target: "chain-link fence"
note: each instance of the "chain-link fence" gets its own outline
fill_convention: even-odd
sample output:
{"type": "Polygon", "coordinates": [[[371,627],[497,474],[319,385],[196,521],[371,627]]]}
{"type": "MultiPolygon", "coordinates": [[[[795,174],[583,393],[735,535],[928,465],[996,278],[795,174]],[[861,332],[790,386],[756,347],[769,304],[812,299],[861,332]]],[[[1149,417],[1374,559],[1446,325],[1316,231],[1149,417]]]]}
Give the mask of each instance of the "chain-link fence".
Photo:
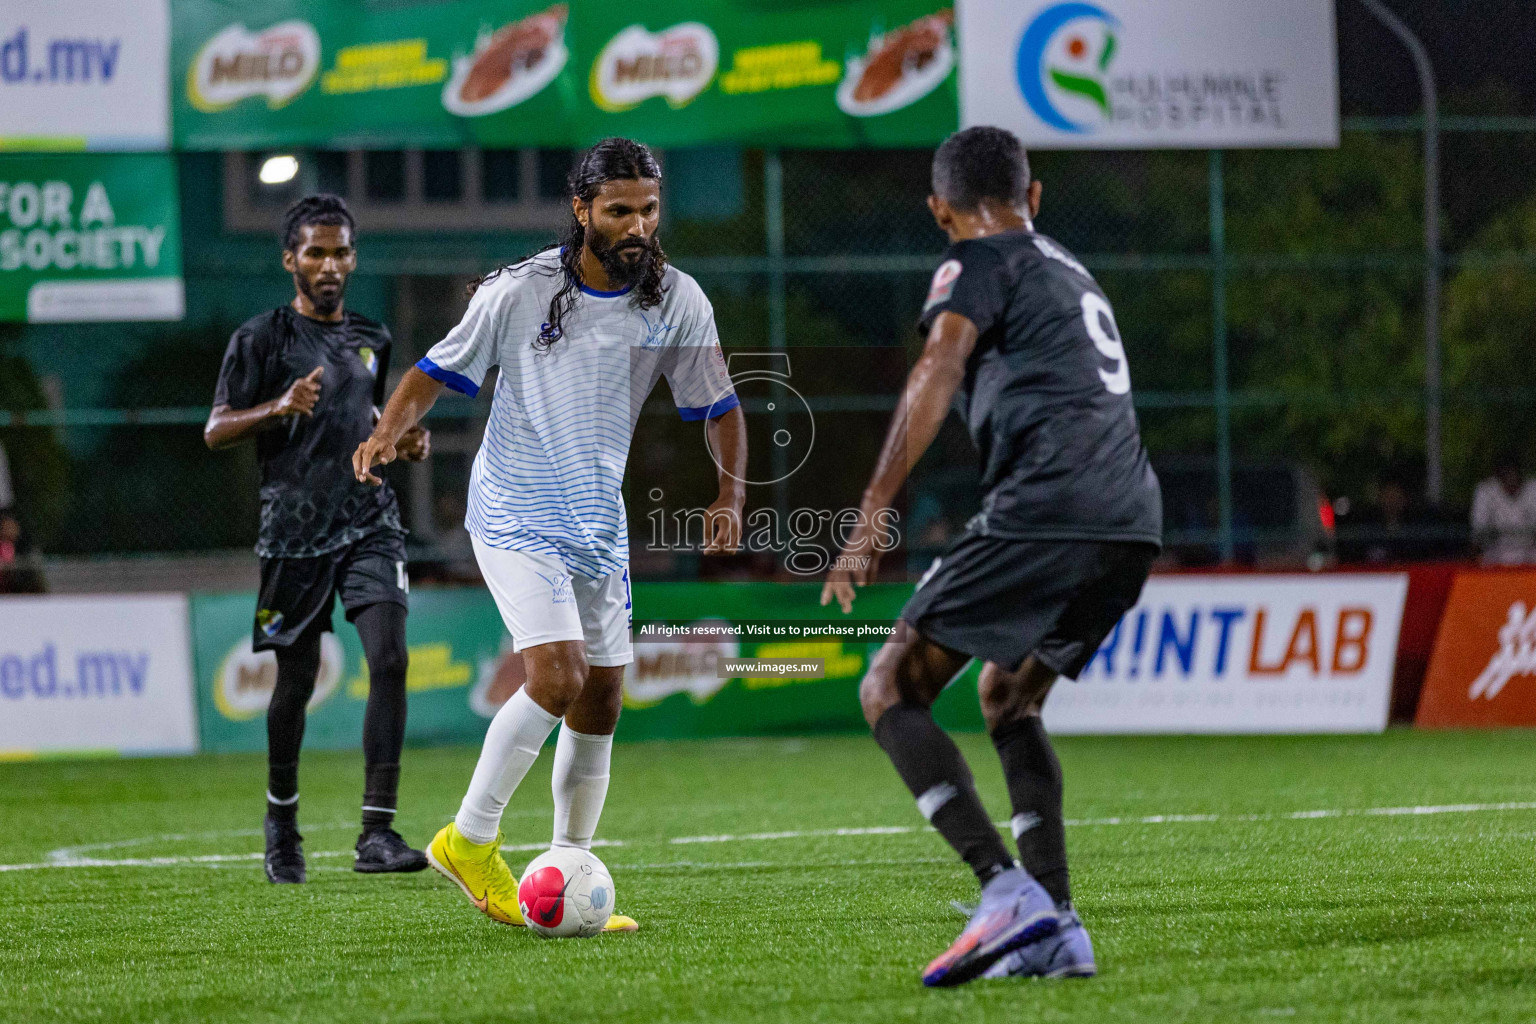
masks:
{"type": "MultiPolygon", "coordinates": [[[[1536,196],[1527,171],[1536,155],[1536,120],[1450,118],[1443,126],[1443,495],[1426,498],[1423,189],[1419,126],[1411,119],[1350,120],[1337,151],[1034,153],[1033,170],[1046,189],[1038,228],[1070,248],[1101,280],[1126,341],[1145,439],[1163,480],[1172,560],[1289,565],[1472,556],[1468,511],[1474,486],[1502,459],[1519,459],[1536,436],[1536,370],[1526,354],[1536,333],[1536,196]]],[[[245,549],[255,540],[257,472],[251,449],[208,453],[200,433],[227,335],[246,318],[291,297],[272,233],[245,233],[226,224],[221,156],[181,156],[188,319],[179,325],[0,326],[0,429],[25,537],[50,556],[245,549]]],[[[896,395],[890,360],[903,367],[921,346],[913,327],[943,241],[925,209],[929,152],[670,152],[663,242],[675,264],[697,276],[713,303],[726,352],[784,352],[792,357],[791,378],[817,418],[818,442],[841,456],[806,475],[752,489],[750,504],[789,509],[814,490],[856,501],[896,395]]],[[[349,304],[390,324],[398,341],[393,377],[443,335],[462,313],[465,280],[550,241],[539,233],[394,232],[365,224],[349,304]]],[[[488,402],[445,398],[431,416],[437,452],[428,465],[392,469],[419,554],[449,575],[463,567],[462,496],[488,402]]],[[[908,550],[919,558],[959,529],[975,505],[973,455],[953,420],[917,473],[906,504],[908,550]]],[[[655,396],[643,420],[630,465],[635,482],[710,469],[693,434],[669,433],[665,396],[655,396]]],[[[637,557],[637,572],[655,577],[783,572],[782,562],[637,557]]],[[[749,406],[755,444],[772,450],[776,414],[749,406]]],[[[632,536],[644,532],[647,501],[631,491],[632,536]]],[[[556,166],[563,155],[543,153],[536,166],[556,166]]],[[[688,487],[708,490],[708,471],[688,487]]]]}

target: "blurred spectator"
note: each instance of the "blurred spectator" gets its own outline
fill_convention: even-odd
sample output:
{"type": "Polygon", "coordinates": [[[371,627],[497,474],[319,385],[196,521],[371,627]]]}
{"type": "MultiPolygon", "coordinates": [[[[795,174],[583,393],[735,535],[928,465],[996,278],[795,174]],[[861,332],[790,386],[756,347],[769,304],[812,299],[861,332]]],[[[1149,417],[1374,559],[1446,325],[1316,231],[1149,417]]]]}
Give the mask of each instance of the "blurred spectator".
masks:
{"type": "Polygon", "coordinates": [[[8,511],[0,511],[0,593],[43,593],[45,589],[35,555],[23,533],[19,520],[8,511]]]}
{"type": "Polygon", "coordinates": [[[4,446],[0,444],[0,512],[10,509],[14,504],[14,494],[7,455],[4,446]]]}
{"type": "Polygon", "coordinates": [[[1375,500],[1354,519],[1346,537],[1341,530],[1338,548],[1340,561],[1391,564],[1438,558],[1459,557],[1463,552],[1462,542],[1455,540],[1456,530],[1446,521],[1442,510],[1414,496],[1419,492],[1412,473],[1406,470],[1397,470],[1388,474],[1376,488],[1375,500]]]}
{"type": "Polygon", "coordinates": [[[1524,478],[1518,454],[1506,452],[1496,464],[1494,475],[1480,482],[1475,489],[1471,514],[1471,526],[1474,540],[1481,552],[1481,562],[1492,565],[1518,565],[1536,562],[1536,482],[1524,478]]]}

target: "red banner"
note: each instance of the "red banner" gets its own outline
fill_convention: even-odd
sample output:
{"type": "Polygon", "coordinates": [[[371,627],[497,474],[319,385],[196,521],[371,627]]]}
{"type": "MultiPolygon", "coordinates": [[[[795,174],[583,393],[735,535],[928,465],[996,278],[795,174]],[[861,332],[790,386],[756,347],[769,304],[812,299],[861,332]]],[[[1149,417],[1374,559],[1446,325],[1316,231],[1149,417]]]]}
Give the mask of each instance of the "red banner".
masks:
{"type": "Polygon", "coordinates": [[[1536,726],[1536,570],[1484,571],[1457,573],[1442,617],[1415,723],[1422,727],[1536,726]]]}

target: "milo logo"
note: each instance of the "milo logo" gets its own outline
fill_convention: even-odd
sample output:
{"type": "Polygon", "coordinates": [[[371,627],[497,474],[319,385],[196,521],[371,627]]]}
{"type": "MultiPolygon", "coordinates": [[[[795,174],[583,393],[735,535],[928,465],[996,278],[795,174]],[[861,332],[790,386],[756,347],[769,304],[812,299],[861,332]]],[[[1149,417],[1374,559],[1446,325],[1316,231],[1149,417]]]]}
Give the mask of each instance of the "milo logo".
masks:
{"type": "MultiPolygon", "coordinates": [[[[224,718],[234,721],[250,720],[264,714],[270,702],[277,680],[277,660],[272,651],[254,652],[250,636],[244,636],[229,649],[211,681],[215,706],[224,718]]],[[[321,659],[313,695],[308,704],[311,711],[329,697],[336,689],[342,675],[345,657],[341,642],[330,632],[321,635],[321,659]]]]}
{"type": "Polygon", "coordinates": [[[188,102],[203,112],[217,112],[251,97],[264,96],[273,110],[288,104],[312,84],[320,65],[320,39],[313,26],[299,19],[277,24],[259,33],[252,33],[242,24],[230,25],[206,42],[189,66],[187,84],[188,102]]]}
{"type": "Polygon", "coordinates": [[[597,106],[606,111],[617,112],[631,108],[652,97],[665,97],[673,108],[685,106],[707,88],[717,72],[719,52],[718,41],[712,30],[702,23],[686,22],[653,34],[642,25],[630,25],[608,41],[591,69],[590,93],[597,106]]]}

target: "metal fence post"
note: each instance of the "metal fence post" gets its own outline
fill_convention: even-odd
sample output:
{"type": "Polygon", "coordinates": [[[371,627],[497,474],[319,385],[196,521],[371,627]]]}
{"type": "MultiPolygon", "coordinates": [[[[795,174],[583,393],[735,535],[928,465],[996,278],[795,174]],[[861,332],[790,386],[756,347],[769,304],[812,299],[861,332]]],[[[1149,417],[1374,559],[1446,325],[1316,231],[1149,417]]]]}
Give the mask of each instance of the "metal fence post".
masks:
{"type": "MultiPolygon", "coordinates": [[[[769,264],[768,315],[768,333],[769,347],[776,351],[787,348],[787,287],[785,269],[785,250],[783,167],[779,150],[769,150],[764,152],[764,195],[766,247],[769,264]]],[[[787,453],[782,447],[775,444],[772,448],[772,471],[774,482],[774,506],[781,518],[787,514],[788,507],[786,474],[788,470],[787,453]]],[[[776,435],[785,426],[787,411],[777,402],[772,414],[772,434],[776,435]]]]}
{"type": "Polygon", "coordinates": [[[1423,130],[1425,249],[1425,404],[1426,426],[1426,495],[1431,502],[1440,503],[1443,494],[1442,441],[1442,379],[1440,329],[1441,254],[1439,184],[1439,126],[1437,93],[1432,65],[1422,41],[1380,0],[1361,0],[1362,4],[1403,43],[1410,53],[1419,79],[1424,110],[1423,130]]]}
{"type": "Polygon", "coordinates": [[[1216,468],[1218,499],[1218,525],[1220,558],[1223,563],[1234,561],[1235,555],[1232,478],[1232,455],[1227,327],[1226,322],[1226,259],[1224,205],[1224,180],[1222,151],[1212,149],[1208,155],[1208,187],[1210,251],[1212,286],[1212,343],[1213,401],[1216,418],[1216,468]]]}

